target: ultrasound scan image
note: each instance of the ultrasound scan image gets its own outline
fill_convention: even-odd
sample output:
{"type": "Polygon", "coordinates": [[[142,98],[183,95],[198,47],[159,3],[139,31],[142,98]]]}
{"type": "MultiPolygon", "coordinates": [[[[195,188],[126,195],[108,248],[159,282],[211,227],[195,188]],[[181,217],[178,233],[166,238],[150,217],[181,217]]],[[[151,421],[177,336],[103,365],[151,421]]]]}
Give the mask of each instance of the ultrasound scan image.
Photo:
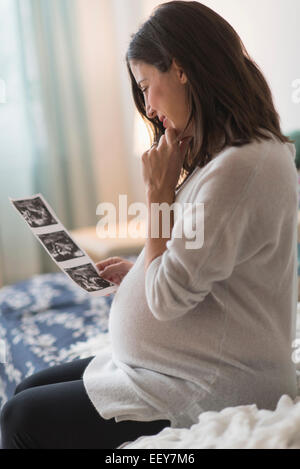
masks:
{"type": "Polygon", "coordinates": [[[92,264],[85,264],[77,267],[69,268],[64,269],[67,274],[80,286],[86,290],[87,292],[91,292],[101,290],[108,287],[112,286],[112,284],[100,277],[95,269],[92,264]]]}
{"type": "Polygon", "coordinates": [[[37,197],[33,199],[14,201],[12,202],[17,209],[32,228],[43,227],[45,226],[57,224],[58,222],[50,213],[47,208],[42,201],[40,197],[37,197]]]}
{"type": "Polygon", "coordinates": [[[73,241],[65,231],[60,231],[41,235],[37,235],[50,254],[54,258],[56,262],[62,262],[70,260],[76,258],[84,256],[84,254],[79,248],[73,241]]]}

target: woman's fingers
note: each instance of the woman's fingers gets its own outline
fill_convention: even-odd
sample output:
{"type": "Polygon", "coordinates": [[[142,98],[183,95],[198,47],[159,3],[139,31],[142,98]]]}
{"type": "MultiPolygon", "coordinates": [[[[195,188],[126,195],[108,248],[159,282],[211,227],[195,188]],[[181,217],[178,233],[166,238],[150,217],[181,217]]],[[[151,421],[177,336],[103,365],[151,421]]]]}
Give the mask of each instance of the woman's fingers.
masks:
{"type": "Polygon", "coordinates": [[[104,278],[113,281],[112,278],[117,274],[120,269],[117,264],[114,265],[105,267],[103,270],[100,270],[99,268],[99,274],[104,278]]]}
{"type": "Polygon", "coordinates": [[[132,262],[123,259],[119,257],[112,257],[96,264],[98,270],[101,277],[108,281],[110,281],[118,285],[121,283],[124,277],[133,266],[134,265],[132,262]]]}
{"type": "Polygon", "coordinates": [[[133,266],[129,263],[124,262],[120,262],[106,267],[101,271],[101,276],[109,276],[111,277],[116,274],[122,277],[122,276],[126,275],[131,268],[133,266]]]}
{"type": "Polygon", "coordinates": [[[102,270],[106,267],[113,264],[118,263],[122,261],[123,260],[119,257],[114,256],[104,260],[97,263],[96,264],[96,265],[99,270],[102,270]]]}

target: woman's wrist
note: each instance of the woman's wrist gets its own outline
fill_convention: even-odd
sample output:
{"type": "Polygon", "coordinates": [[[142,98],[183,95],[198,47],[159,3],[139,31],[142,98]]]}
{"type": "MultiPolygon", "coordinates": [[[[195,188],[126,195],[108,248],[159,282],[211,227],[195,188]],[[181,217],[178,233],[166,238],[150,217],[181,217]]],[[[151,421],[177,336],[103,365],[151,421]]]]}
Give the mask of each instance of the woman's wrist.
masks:
{"type": "Polygon", "coordinates": [[[169,191],[160,191],[152,189],[148,189],[146,192],[147,203],[149,207],[152,203],[164,203],[173,204],[175,200],[175,191],[167,190],[169,191]]]}

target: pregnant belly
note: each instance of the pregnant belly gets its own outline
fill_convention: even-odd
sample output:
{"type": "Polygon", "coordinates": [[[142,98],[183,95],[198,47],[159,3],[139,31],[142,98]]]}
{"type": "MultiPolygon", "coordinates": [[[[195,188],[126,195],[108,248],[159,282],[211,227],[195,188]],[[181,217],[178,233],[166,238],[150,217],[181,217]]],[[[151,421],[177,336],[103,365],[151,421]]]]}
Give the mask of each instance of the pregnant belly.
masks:
{"type": "Polygon", "coordinates": [[[151,342],[153,338],[153,323],[155,320],[151,312],[148,307],[145,292],[145,278],[143,257],[140,255],[135,264],[124,278],[119,287],[116,293],[111,306],[109,318],[109,329],[112,348],[115,357],[125,362],[133,360],[141,354],[142,347],[147,342],[151,342]]]}

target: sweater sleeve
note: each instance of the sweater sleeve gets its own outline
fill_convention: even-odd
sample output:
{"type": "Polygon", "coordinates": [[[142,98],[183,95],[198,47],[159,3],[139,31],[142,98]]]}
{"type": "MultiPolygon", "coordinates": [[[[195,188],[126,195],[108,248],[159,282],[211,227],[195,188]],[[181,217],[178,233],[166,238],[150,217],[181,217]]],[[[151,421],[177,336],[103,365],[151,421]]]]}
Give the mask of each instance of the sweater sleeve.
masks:
{"type": "Polygon", "coordinates": [[[235,158],[231,157],[221,163],[214,162],[209,170],[199,176],[194,184],[192,200],[175,220],[171,238],[166,245],[167,249],[163,254],[153,260],[148,267],[145,276],[145,288],[148,305],[155,318],[162,321],[167,321],[181,317],[196,307],[211,291],[215,282],[219,282],[231,276],[235,265],[250,255],[247,251],[248,242],[244,241],[244,236],[247,231],[250,207],[246,204],[249,199],[249,191],[253,184],[259,163],[240,161],[235,153],[235,158]],[[191,239],[189,230],[183,227],[193,227],[196,221],[196,236],[191,239]],[[199,234],[199,229],[203,231],[204,237],[199,234]]]}

